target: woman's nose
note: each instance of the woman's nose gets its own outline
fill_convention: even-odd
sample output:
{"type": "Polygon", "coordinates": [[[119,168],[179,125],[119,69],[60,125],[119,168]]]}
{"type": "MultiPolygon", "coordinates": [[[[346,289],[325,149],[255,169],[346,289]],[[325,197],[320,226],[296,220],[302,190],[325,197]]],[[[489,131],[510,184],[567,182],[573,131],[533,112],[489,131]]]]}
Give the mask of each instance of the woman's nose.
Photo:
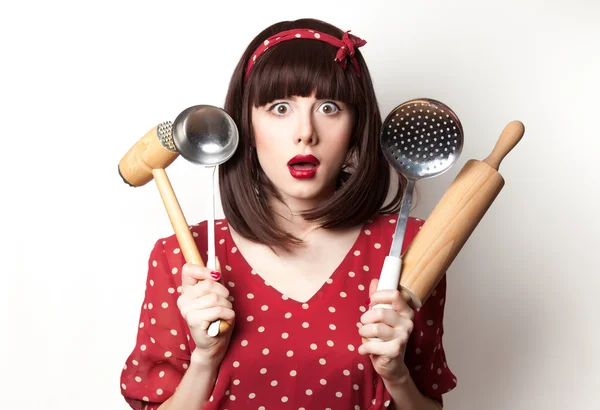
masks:
{"type": "Polygon", "coordinates": [[[309,145],[313,145],[317,143],[317,137],[315,132],[315,128],[313,123],[313,119],[310,114],[307,113],[306,115],[302,115],[299,119],[295,141],[296,144],[303,143],[309,145]]]}

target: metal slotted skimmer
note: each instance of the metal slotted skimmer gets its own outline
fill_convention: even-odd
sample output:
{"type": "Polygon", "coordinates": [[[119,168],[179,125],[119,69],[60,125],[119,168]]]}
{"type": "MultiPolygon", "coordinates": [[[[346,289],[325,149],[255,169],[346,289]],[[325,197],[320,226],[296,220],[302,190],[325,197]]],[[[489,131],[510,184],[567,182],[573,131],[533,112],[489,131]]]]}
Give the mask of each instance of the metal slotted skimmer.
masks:
{"type": "MultiPolygon", "coordinates": [[[[398,289],[401,262],[400,258],[415,182],[420,179],[437,176],[448,170],[457,160],[461,154],[463,143],[463,128],[457,116],[449,107],[440,102],[430,99],[416,99],[404,103],[395,108],[384,121],[380,137],[380,144],[385,157],[392,167],[403,175],[407,180],[390,252],[384,263],[378,289],[398,289]]],[[[379,307],[390,307],[383,305],[379,307]]]]}

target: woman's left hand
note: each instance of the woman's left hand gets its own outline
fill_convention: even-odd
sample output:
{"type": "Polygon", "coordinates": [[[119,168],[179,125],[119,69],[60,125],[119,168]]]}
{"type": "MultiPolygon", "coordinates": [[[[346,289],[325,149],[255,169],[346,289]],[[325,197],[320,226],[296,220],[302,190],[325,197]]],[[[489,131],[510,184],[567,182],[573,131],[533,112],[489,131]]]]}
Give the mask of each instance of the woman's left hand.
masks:
{"type": "Polygon", "coordinates": [[[413,330],[413,324],[414,312],[404,299],[399,290],[384,290],[376,291],[379,279],[372,279],[369,290],[370,300],[369,306],[380,304],[390,304],[393,309],[378,308],[370,309],[361,316],[360,320],[363,325],[359,329],[359,333],[363,338],[363,343],[358,349],[358,353],[362,355],[369,355],[375,371],[385,380],[393,382],[400,380],[408,375],[408,370],[404,363],[404,357],[408,340],[413,330]],[[366,340],[369,338],[378,338],[381,340],[366,340]]]}

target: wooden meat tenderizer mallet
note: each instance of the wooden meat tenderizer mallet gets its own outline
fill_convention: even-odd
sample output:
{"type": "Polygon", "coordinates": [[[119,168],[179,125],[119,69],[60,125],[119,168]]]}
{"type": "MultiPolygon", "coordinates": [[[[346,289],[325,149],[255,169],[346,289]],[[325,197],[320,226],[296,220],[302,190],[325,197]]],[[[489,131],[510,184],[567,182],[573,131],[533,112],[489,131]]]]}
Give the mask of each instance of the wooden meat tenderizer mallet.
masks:
{"type": "MultiPolygon", "coordinates": [[[[179,155],[173,143],[172,132],[172,125],[171,121],[166,121],[149,130],[137,143],[132,146],[119,163],[118,167],[119,173],[125,182],[131,186],[136,187],[142,186],[154,179],[167,212],[180,247],[186,262],[199,265],[205,266],[194,240],[165,170],[179,155]]],[[[229,328],[229,324],[224,320],[220,320],[218,326],[210,325],[209,330],[209,336],[215,336],[229,328]]]]}
{"type": "Polygon", "coordinates": [[[524,133],[524,125],[519,121],[512,121],[503,130],[491,154],[482,161],[472,159],[466,163],[425,222],[406,250],[402,258],[403,262],[400,283],[401,290],[410,296],[410,304],[416,308],[424,304],[488,209],[504,186],[504,180],[498,171],[499,166],[504,157],[517,145],[524,133]]]}

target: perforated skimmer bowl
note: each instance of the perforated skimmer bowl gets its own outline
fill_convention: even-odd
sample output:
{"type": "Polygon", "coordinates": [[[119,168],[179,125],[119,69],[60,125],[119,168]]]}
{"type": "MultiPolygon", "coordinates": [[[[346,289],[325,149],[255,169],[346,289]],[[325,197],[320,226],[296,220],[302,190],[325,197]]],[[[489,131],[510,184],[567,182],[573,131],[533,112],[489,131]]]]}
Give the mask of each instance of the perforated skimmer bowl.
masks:
{"type": "Polygon", "coordinates": [[[415,182],[420,179],[437,176],[448,170],[457,160],[462,152],[463,140],[463,130],[460,121],[455,113],[446,105],[438,101],[430,99],[416,99],[404,103],[395,108],[384,121],[380,138],[380,143],[385,157],[392,167],[403,175],[407,179],[407,183],[396,228],[397,234],[400,227],[401,232],[400,237],[395,236],[390,255],[400,255],[405,228],[412,201],[412,195],[415,182]]]}

